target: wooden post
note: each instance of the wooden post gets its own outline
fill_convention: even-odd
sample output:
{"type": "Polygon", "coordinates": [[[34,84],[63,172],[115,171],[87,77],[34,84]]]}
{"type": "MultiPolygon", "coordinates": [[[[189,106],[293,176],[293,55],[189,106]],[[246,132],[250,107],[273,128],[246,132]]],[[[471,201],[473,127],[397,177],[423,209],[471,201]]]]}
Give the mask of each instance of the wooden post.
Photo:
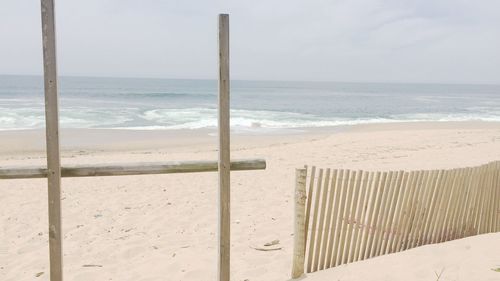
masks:
{"type": "Polygon", "coordinates": [[[219,248],[218,275],[219,281],[230,281],[230,110],[229,112],[230,104],[229,59],[229,14],[220,14],[218,22],[219,72],[219,96],[218,102],[219,108],[218,119],[219,141],[219,235],[219,248]]]}
{"type": "Polygon", "coordinates": [[[48,184],[48,203],[49,225],[50,274],[50,281],[62,281],[62,252],[61,229],[61,206],[60,193],[61,177],[59,147],[59,130],[58,107],[57,76],[56,53],[55,25],[54,4],[54,0],[41,0],[42,35],[43,43],[44,80],[45,94],[46,141],[47,154],[48,184]]]}
{"type": "Polygon", "coordinates": [[[307,169],[296,169],[295,201],[294,214],[295,223],[294,226],[294,250],[293,255],[292,274],[292,278],[294,279],[298,278],[304,274],[305,250],[305,213],[306,191],[306,183],[307,169]]]}

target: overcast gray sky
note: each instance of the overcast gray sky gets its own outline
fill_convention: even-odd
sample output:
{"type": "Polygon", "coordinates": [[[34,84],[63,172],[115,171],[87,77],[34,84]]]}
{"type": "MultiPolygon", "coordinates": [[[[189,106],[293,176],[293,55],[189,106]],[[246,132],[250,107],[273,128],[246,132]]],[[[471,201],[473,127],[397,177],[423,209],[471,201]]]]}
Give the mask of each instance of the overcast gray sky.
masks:
{"type": "MultiPolygon", "coordinates": [[[[59,75],[182,78],[217,78],[216,28],[218,12],[229,12],[231,24],[231,70],[233,79],[397,82],[500,83],[500,0],[372,0],[248,0],[226,1],[189,0],[177,1],[155,0],[56,0],[59,75]]],[[[42,74],[40,11],[40,0],[0,0],[0,74],[42,74]]]]}

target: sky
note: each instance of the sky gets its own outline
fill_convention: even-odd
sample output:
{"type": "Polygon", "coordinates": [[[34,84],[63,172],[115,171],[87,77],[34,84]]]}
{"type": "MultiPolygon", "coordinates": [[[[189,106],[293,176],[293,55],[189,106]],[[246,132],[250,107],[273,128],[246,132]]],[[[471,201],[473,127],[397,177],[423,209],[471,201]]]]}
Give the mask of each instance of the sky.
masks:
{"type": "MultiPolygon", "coordinates": [[[[59,75],[87,76],[213,79],[217,78],[217,14],[230,13],[231,78],[235,79],[256,80],[372,82],[488,83],[500,84],[500,0],[465,1],[460,0],[251,0],[220,1],[194,0],[173,1],[159,0],[91,0],[82,1],[55,0],[58,62],[59,75]]],[[[0,0],[0,74],[42,74],[40,0],[0,0]]]]}

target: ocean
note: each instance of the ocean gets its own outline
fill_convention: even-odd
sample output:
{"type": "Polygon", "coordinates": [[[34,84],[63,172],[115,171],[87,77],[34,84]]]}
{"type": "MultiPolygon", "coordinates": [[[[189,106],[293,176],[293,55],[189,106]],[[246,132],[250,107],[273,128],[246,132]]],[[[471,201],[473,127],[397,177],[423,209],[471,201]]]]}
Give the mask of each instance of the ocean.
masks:
{"type": "MultiPolygon", "coordinates": [[[[500,85],[487,85],[376,83],[297,82],[261,81],[237,81],[231,81],[231,125],[234,130],[261,131],[310,127],[320,127],[375,123],[431,121],[500,121],[500,85]]],[[[213,80],[185,80],[121,78],[59,77],[60,106],[60,124],[62,128],[89,128],[161,130],[214,128],[217,123],[217,82],[213,80]]],[[[0,75],[0,130],[16,130],[44,128],[44,119],[43,77],[39,76],[0,75]]]]}

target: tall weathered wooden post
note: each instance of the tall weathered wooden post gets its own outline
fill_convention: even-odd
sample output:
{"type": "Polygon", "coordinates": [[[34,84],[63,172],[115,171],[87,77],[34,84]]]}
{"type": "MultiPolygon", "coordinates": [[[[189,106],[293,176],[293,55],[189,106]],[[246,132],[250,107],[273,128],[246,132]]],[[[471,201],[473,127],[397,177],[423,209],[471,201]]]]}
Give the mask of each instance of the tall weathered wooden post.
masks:
{"type": "Polygon", "coordinates": [[[219,110],[218,114],[219,142],[219,229],[219,248],[218,275],[219,281],[230,281],[230,110],[230,92],[229,69],[229,15],[220,13],[218,23],[218,38],[219,60],[219,76],[218,80],[219,94],[218,100],[219,110]]]}
{"type": "Polygon", "coordinates": [[[61,175],[59,147],[59,131],[58,98],[57,75],[55,27],[55,17],[54,0],[41,0],[42,35],[43,43],[43,56],[45,103],[47,161],[48,196],[49,232],[50,270],[50,281],[62,281],[62,256],[61,223],[61,201],[60,197],[61,175]]]}

